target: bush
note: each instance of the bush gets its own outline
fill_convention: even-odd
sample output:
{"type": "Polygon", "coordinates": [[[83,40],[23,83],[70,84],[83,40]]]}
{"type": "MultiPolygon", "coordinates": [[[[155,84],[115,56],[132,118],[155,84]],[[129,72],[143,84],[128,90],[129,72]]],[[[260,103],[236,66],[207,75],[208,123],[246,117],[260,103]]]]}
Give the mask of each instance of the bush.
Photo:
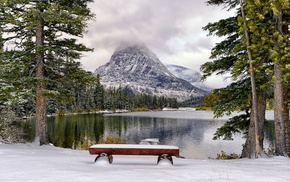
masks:
{"type": "Polygon", "coordinates": [[[118,137],[119,138],[116,138],[108,136],[105,140],[101,138],[102,139],[99,139],[98,143],[101,144],[126,144],[129,142],[125,139],[122,139],[118,137]]]}
{"type": "Polygon", "coordinates": [[[57,110],[55,114],[58,115],[66,115],[66,111],[64,110],[59,110],[58,112],[57,110]]]}
{"type": "Polygon", "coordinates": [[[234,159],[238,159],[240,156],[239,155],[234,153],[229,154],[225,153],[227,152],[221,151],[221,154],[217,154],[217,157],[214,159],[221,160],[225,160],[234,159]]]}
{"type": "Polygon", "coordinates": [[[129,109],[133,112],[136,112],[143,111],[141,112],[146,111],[151,111],[147,108],[132,108],[134,109],[129,109]]]}
{"type": "Polygon", "coordinates": [[[197,111],[202,110],[203,112],[203,110],[207,111],[208,110],[213,110],[213,108],[212,107],[200,106],[201,107],[197,107],[196,110],[199,110],[197,111]]]}
{"type": "Polygon", "coordinates": [[[2,110],[0,113],[0,143],[4,143],[8,144],[15,143],[24,143],[26,142],[24,138],[25,136],[23,129],[20,127],[19,126],[16,116],[14,112],[10,110],[2,110]]]}
{"type": "Polygon", "coordinates": [[[268,147],[265,153],[269,156],[273,156],[275,153],[275,149],[272,147],[269,148],[268,147]]]}

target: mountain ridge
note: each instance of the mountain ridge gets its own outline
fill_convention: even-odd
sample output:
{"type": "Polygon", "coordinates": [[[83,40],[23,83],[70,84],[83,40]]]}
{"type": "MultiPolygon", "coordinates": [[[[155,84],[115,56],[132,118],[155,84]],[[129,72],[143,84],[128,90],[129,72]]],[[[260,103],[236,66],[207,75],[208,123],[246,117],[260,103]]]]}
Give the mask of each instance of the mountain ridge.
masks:
{"type": "Polygon", "coordinates": [[[179,65],[172,64],[169,64],[165,65],[170,72],[177,77],[185,80],[189,82],[194,86],[203,90],[210,92],[212,89],[204,84],[201,80],[202,76],[200,72],[192,70],[192,69],[179,65]]]}
{"type": "Polygon", "coordinates": [[[135,45],[125,46],[117,48],[111,57],[109,61],[105,65],[101,66],[95,70],[94,75],[99,75],[101,79],[100,81],[106,88],[113,87],[120,87],[130,90],[134,93],[143,93],[151,95],[162,96],[168,97],[177,98],[177,100],[182,101],[189,99],[192,97],[202,96],[206,94],[207,92],[194,86],[186,80],[179,78],[169,71],[166,67],[151,50],[144,45],[139,44],[135,45]]]}

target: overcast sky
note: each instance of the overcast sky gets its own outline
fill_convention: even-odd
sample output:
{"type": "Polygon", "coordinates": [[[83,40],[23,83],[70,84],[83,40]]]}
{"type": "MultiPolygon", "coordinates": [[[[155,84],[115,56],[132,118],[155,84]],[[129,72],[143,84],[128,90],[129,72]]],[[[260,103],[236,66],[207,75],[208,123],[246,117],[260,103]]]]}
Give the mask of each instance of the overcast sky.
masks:
{"type": "Polygon", "coordinates": [[[83,40],[87,46],[94,48],[94,52],[86,54],[81,61],[84,69],[94,72],[93,71],[98,67],[108,62],[115,49],[123,42],[136,42],[143,43],[156,54],[160,61],[166,64],[175,64],[187,67],[194,70],[198,71],[201,64],[209,61],[210,51],[216,42],[220,40],[218,37],[208,37],[206,32],[201,29],[210,22],[215,22],[221,19],[226,18],[234,13],[228,12],[220,7],[209,6],[205,4],[206,0],[96,0],[90,6],[91,10],[96,14],[96,21],[89,23],[88,31],[83,40]]]}

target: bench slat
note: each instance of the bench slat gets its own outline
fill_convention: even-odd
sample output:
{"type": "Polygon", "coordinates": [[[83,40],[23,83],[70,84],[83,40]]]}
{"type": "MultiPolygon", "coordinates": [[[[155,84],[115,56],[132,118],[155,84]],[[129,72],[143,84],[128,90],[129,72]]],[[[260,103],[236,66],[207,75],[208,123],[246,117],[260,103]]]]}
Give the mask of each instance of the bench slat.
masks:
{"type": "Polygon", "coordinates": [[[175,146],[157,145],[144,145],[116,144],[98,144],[90,147],[89,150],[90,154],[98,154],[105,153],[113,155],[158,155],[167,154],[171,156],[175,156],[178,157],[179,155],[179,148],[175,146]]]}

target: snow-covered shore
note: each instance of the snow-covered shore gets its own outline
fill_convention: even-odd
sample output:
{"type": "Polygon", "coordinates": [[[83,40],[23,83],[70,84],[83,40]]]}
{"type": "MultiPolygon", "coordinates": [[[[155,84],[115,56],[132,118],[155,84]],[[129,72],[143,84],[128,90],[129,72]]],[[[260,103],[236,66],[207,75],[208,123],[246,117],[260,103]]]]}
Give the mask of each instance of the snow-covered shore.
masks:
{"type": "Polygon", "coordinates": [[[66,182],[98,181],[105,182],[129,182],[133,181],[144,182],[168,182],[207,181],[222,182],[226,181],[241,182],[285,182],[290,181],[290,158],[279,157],[256,159],[218,160],[201,160],[173,158],[175,164],[162,163],[156,166],[157,157],[151,156],[114,156],[114,161],[111,165],[103,161],[93,164],[95,156],[89,155],[88,151],[81,151],[59,148],[52,146],[37,146],[33,144],[16,144],[10,145],[4,144],[0,144],[0,182],[22,181],[55,182],[57,181],[66,182]]]}

